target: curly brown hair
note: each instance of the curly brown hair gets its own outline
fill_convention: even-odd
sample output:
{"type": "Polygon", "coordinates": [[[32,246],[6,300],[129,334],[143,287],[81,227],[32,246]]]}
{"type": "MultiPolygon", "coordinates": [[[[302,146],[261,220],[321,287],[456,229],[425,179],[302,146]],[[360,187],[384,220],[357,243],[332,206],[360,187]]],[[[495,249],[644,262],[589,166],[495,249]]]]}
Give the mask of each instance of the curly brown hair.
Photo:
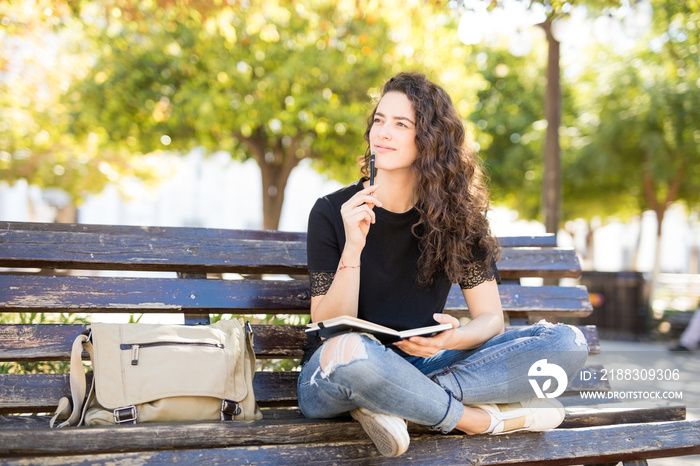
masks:
{"type": "Polygon", "coordinates": [[[402,72],[387,81],[368,120],[364,138],[368,145],[362,162],[361,173],[368,176],[370,154],[369,137],[378,103],[384,95],[390,92],[400,92],[407,96],[412,103],[415,114],[416,132],[415,141],[419,154],[413,164],[417,182],[416,193],[418,201],[416,207],[420,214],[420,219],[413,227],[413,233],[420,241],[421,253],[418,263],[418,285],[429,285],[437,272],[444,271],[452,283],[457,283],[464,278],[466,266],[482,260],[488,269],[497,256],[498,246],[495,238],[491,236],[486,214],[489,208],[489,195],[480,161],[466,145],[466,134],[462,120],[455,108],[450,97],[444,89],[428,80],[426,76],[417,72],[402,72]]]}

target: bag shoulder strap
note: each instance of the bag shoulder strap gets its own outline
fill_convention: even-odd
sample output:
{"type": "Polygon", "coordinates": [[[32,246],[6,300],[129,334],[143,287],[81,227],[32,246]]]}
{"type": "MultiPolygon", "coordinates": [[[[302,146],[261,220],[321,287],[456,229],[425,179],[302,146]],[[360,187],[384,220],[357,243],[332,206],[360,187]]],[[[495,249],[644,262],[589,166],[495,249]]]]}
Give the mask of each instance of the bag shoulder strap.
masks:
{"type": "Polygon", "coordinates": [[[78,425],[81,417],[86,391],[86,378],[85,371],[82,364],[82,356],[83,346],[87,350],[91,358],[93,357],[92,344],[89,334],[83,333],[74,340],[71,351],[70,370],[70,382],[71,398],[70,400],[66,397],[61,398],[56,411],[50,422],[50,427],[61,427],[78,425]],[[55,424],[58,419],[67,419],[57,425],[55,424]]]}

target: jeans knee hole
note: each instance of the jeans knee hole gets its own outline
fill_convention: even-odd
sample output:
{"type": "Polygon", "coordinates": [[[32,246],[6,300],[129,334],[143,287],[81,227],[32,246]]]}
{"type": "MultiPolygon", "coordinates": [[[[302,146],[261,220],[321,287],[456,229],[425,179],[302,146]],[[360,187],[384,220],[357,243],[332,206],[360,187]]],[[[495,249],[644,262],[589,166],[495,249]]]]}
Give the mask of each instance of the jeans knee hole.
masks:
{"type": "Polygon", "coordinates": [[[573,332],[574,334],[574,344],[578,347],[586,347],[587,349],[588,344],[586,339],[582,331],[577,327],[573,326],[569,326],[573,332]]]}
{"type": "Polygon", "coordinates": [[[353,333],[347,333],[331,339],[323,345],[321,355],[320,365],[322,377],[326,378],[335,370],[339,367],[346,365],[354,361],[368,358],[367,351],[360,335],[353,333]]]}

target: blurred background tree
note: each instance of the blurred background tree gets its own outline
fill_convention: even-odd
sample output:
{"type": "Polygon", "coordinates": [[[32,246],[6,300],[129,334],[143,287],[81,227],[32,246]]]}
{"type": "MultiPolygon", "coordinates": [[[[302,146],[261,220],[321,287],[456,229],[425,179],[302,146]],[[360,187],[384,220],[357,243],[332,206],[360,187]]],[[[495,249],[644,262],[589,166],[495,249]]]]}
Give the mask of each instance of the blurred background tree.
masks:
{"type": "MultiPolygon", "coordinates": [[[[700,133],[697,129],[699,100],[698,2],[655,2],[549,2],[548,21],[559,20],[548,26],[557,32],[556,37],[547,37],[548,47],[538,37],[531,48],[513,41],[523,30],[515,30],[500,41],[486,41],[475,53],[474,59],[488,84],[479,91],[479,103],[469,117],[477,127],[477,140],[492,175],[491,186],[494,202],[511,207],[527,218],[541,218],[542,199],[537,199],[546,188],[542,182],[547,168],[543,160],[545,131],[557,126],[558,144],[561,150],[562,220],[557,222],[557,231],[566,220],[617,217],[628,219],[646,210],[655,211],[658,222],[654,276],[658,275],[660,264],[661,227],[666,210],[675,202],[682,201],[691,209],[698,206],[700,159],[700,133]],[[564,71],[561,78],[561,125],[550,125],[541,98],[551,80],[542,73],[552,58],[546,55],[552,40],[567,35],[586,46],[575,51],[575,62],[563,50],[564,71]],[[636,8],[639,15],[629,15],[636,8]]],[[[497,6],[511,7],[517,2],[462,1],[468,11],[480,12],[482,21],[497,6]]],[[[538,2],[526,2],[531,9],[542,5],[538,2]]],[[[633,257],[630,266],[633,270],[636,261],[633,257]]]]}
{"type": "Polygon", "coordinates": [[[263,229],[277,229],[288,176],[301,159],[309,157],[321,161],[323,167],[343,177],[361,154],[368,102],[367,90],[381,82],[390,63],[393,43],[387,39],[387,23],[351,2],[282,2],[273,1],[239,2],[221,7],[192,2],[101,2],[90,16],[82,15],[94,48],[94,67],[66,93],[72,132],[81,142],[97,135],[99,147],[142,153],[164,150],[185,152],[195,147],[228,152],[238,159],[254,158],[261,168],[263,192],[263,229]]]}
{"type": "Polygon", "coordinates": [[[60,188],[77,201],[122,178],[164,176],[150,155],[165,152],[185,154],[194,147],[227,152],[237,160],[256,159],[263,178],[264,228],[277,228],[288,175],[302,158],[311,158],[317,170],[345,183],[357,177],[356,159],[364,150],[363,138],[371,97],[386,78],[403,69],[420,69],[447,88],[465,118],[490,172],[494,204],[515,208],[523,218],[542,218],[543,155],[547,130],[557,125],[557,144],[561,146],[563,220],[634,213],[653,208],[661,220],[668,203],[683,199],[690,207],[697,206],[698,166],[697,98],[698,86],[698,3],[654,0],[653,25],[634,47],[621,51],[591,42],[571,60],[564,53],[561,86],[561,124],[550,125],[543,110],[549,60],[546,36],[536,37],[528,52],[513,54],[508,47],[529,42],[518,30],[508,38],[468,45],[460,41],[461,14],[474,4],[486,9],[541,8],[544,20],[562,20],[563,27],[573,27],[565,21],[582,11],[589,24],[611,19],[627,1],[546,2],[477,0],[444,2],[430,1],[368,0],[236,1],[30,0],[0,4],[3,48],[0,85],[0,181],[26,180],[33,185],[60,188]]]}
{"type": "Polygon", "coordinates": [[[543,100],[545,81],[542,71],[546,57],[536,51],[523,57],[514,56],[508,51],[500,48],[477,53],[476,60],[482,73],[488,84],[478,92],[478,104],[468,118],[476,127],[475,134],[490,174],[492,202],[497,205],[503,205],[518,211],[525,219],[541,218],[544,137],[547,124],[543,114],[543,100]]]}
{"type": "MultiPolygon", "coordinates": [[[[388,76],[408,66],[424,70],[457,90],[454,95],[461,110],[467,114],[475,103],[472,83],[480,79],[465,62],[466,54],[453,33],[455,21],[444,6],[420,2],[332,1],[279,2],[275,0],[217,2],[179,1],[86,0],[61,4],[29,2],[6,10],[5,20],[12,28],[8,35],[26,42],[27,35],[51,36],[33,44],[37,51],[45,43],[56,39],[59,49],[50,61],[37,60],[41,73],[34,74],[37,84],[49,90],[50,102],[39,104],[32,89],[15,87],[16,100],[7,102],[7,109],[21,109],[32,124],[18,120],[9,126],[1,148],[8,168],[2,178],[9,182],[22,178],[40,186],[61,188],[75,201],[101,190],[105,183],[131,176],[148,177],[148,155],[165,151],[185,153],[196,147],[227,152],[238,160],[255,159],[261,169],[263,190],[263,229],[277,229],[289,174],[302,158],[313,158],[317,169],[345,182],[357,177],[356,159],[364,152],[363,134],[371,105],[370,97],[388,76]],[[11,133],[19,129],[26,136],[21,138],[11,133]]],[[[24,69],[17,74],[18,79],[35,71],[24,69]]],[[[4,81],[10,94],[11,81],[4,81]]]]}
{"type": "Polygon", "coordinates": [[[144,157],[126,150],[110,150],[100,147],[94,134],[79,140],[70,130],[70,115],[62,99],[73,82],[82,78],[90,68],[91,56],[82,43],[83,36],[80,23],[74,20],[73,13],[68,2],[41,0],[30,2],[0,2],[0,42],[2,49],[0,56],[0,181],[11,183],[24,178],[29,184],[44,188],[59,211],[59,218],[75,222],[75,202],[81,202],[87,195],[101,192],[106,184],[123,177],[137,177],[146,181],[158,178],[158,171],[153,158],[144,157]]]}
{"type": "Polygon", "coordinates": [[[651,283],[653,289],[660,271],[662,225],[666,211],[673,203],[682,202],[690,209],[700,204],[700,39],[700,3],[656,1],[653,27],[640,45],[621,55],[608,47],[595,50],[594,60],[605,65],[595,69],[588,69],[579,79],[578,126],[582,140],[566,184],[571,192],[580,191],[585,197],[585,201],[572,204],[572,214],[585,212],[589,215],[639,215],[645,210],[653,210],[657,219],[657,238],[651,283]]]}
{"type": "Polygon", "coordinates": [[[547,232],[556,233],[560,227],[562,216],[562,160],[561,134],[563,105],[561,70],[561,43],[564,37],[580,34],[572,17],[577,16],[579,21],[589,15],[596,16],[606,9],[611,10],[620,6],[621,0],[554,1],[474,0],[462,0],[455,9],[461,13],[458,33],[463,42],[469,44],[490,44],[489,49],[507,51],[514,57],[490,55],[490,62],[486,67],[490,86],[481,92],[481,97],[490,100],[490,105],[481,105],[471,117],[481,123],[480,129],[489,136],[485,140],[491,143],[483,149],[492,156],[496,185],[507,181],[510,190],[514,184],[523,189],[511,191],[511,198],[525,199],[521,206],[526,216],[538,216],[533,213],[532,182],[537,179],[540,199],[536,201],[541,210],[541,217],[547,232]],[[534,134],[541,131],[540,157],[522,161],[524,155],[533,156],[530,149],[534,134]],[[515,161],[524,162],[523,176],[513,177],[513,170],[501,166],[515,161]],[[533,101],[527,93],[534,90],[541,99],[540,103],[533,101]],[[535,27],[545,34],[538,41],[533,33],[535,27]],[[522,100],[527,100],[524,113],[518,108],[522,100]],[[536,170],[533,161],[538,159],[541,169],[536,170]],[[502,103],[506,108],[505,112],[495,104],[502,103]],[[533,49],[538,51],[537,58],[533,60],[533,49]],[[519,144],[524,133],[526,138],[523,144],[519,144]]]}

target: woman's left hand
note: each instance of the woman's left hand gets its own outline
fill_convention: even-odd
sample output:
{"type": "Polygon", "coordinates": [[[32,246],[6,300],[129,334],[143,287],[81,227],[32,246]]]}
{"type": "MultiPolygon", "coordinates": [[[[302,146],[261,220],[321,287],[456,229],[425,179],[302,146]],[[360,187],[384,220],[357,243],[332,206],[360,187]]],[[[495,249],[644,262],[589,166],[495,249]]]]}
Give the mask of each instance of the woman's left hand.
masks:
{"type": "Polygon", "coordinates": [[[409,355],[421,357],[432,357],[440,351],[444,349],[450,349],[452,341],[455,336],[456,329],[459,327],[459,321],[454,317],[447,314],[435,314],[434,317],[438,323],[451,323],[454,329],[444,331],[432,337],[411,337],[394,343],[394,345],[409,355]]]}

